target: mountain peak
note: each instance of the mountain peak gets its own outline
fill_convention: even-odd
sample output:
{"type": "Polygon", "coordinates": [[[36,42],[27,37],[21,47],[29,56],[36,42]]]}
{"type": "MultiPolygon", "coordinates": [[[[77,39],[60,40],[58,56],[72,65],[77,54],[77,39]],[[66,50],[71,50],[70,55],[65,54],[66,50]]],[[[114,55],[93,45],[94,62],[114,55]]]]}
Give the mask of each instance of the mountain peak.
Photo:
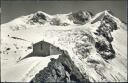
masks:
{"type": "Polygon", "coordinates": [[[106,10],[104,11],[105,15],[113,15],[114,17],[114,13],[110,10],[106,10]]]}
{"type": "Polygon", "coordinates": [[[46,13],[41,11],[37,11],[36,13],[32,14],[33,15],[29,17],[30,19],[29,18],[28,23],[33,24],[35,23],[44,24],[46,20],[47,21],[52,17],[50,15],[46,13]]]}
{"type": "Polygon", "coordinates": [[[78,11],[74,13],[79,14],[81,14],[93,16],[92,12],[85,10],[87,11],[81,10],[78,11]]]}
{"type": "Polygon", "coordinates": [[[92,18],[90,22],[93,24],[94,23],[98,21],[101,21],[104,17],[108,17],[108,19],[110,19],[116,22],[117,23],[122,23],[122,22],[119,18],[115,17],[113,12],[110,10],[105,10],[103,11],[98,13],[92,18]]]}
{"type": "Polygon", "coordinates": [[[33,15],[43,15],[48,16],[50,15],[42,11],[38,11],[33,15]]]}
{"type": "Polygon", "coordinates": [[[80,10],[76,12],[69,15],[69,19],[73,21],[74,24],[84,24],[88,22],[92,17],[93,14],[89,11],[86,11],[80,10]]]}
{"type": "Polygon", "coordinates": [[[115,21],[120,27],[119,23],[120,23],[122,27],[122,22],[119,18],[115,17],[112,11],[110,10],[105,10],[96,14],[97,15],[93,15],[93,13],[87,10],[86,11],[84,10],[80,10],[76,12],[71,13],[73,12],[71,12],[67,14],[62,14],[50,15],[42,11],[38,11],[32,14],[26,16],[20,17],[14,20],[16,21],[13,21],[14,26],[15,25],[20,23],[22,25],[26,24],[31,25],[39,25],[37,24],[42,25],[47,24],[61,26],[66,26],[74,24],[83,25],[89,22],[89,23],[93,23],[92,24],[102,20],[105,17],[103,16],[107,16],[107,18],[112,20],[115,21]]]}

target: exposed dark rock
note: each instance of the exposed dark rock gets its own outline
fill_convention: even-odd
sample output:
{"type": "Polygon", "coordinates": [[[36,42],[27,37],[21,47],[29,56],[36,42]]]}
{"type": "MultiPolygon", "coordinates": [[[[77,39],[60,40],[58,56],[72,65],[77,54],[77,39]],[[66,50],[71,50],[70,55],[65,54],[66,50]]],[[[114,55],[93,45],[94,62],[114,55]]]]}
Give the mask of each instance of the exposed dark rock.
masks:
{"type": "Polygon", "coordinates": [[[47,20],[45,15],[42,13],[37,12],[35,16],[41,19],[47,20]]]}
{"type": "Polygon", "coordinates": [[[28,46],[30,47],[27,47],[27,49],[32,49],[32,46],[28,46]]]}
{"type": "Polygon", "coordinates": [[[35,13],[31,19],[29,21],[31,24],[36,23],[43,24],[47,21],[47,17],[41,12],[36,12],[38,13],[35,13]]]}
{"type": "Polygon", "coordinates": [[[8,48],[5,50],[10,50],[12,48],[8,48]]]}
{"type": "Polygon", "coordinates": [[[103,41],[98,41],[100,42],[96,42],[95,47],[97,48],[97,52],[105,59],[107,59],[105,60],[111,59],[115,57],[115,52],[111,44],[109,42],[108,44],[103,41]]]}
{"type": "Polygon", "coordinates": [[[75,24],[84,24],[89,21],[93,14],[89,11],[83,11],[81,10],[75,13],[71,13],[73,14],[69,15],[69,18],[71,21],[72,19],[75,24]]]}
{"type": "Polygon", "coordinates": [[[89,80],[82,75],[79,70],[72,61],[70,57],[69,57],[67,52],[63,51],[62,55],[60,55],[58,59],[56,59],[52,58],[50,63],[49,63],[47,67],[42,70],[33,78],[31,82],[33,83],[37,83],[50,82],[89,82],[89,80]]]}
{"type": "Polygon", "coordinates": [[[113,18],[108,15],[105,15],[102,21],[101,20],[102,24],[107,24],[105,25],[109,24],[110,25],[109,28],[111,31],[116,30],[117,30],[117,25],[115,21],[114,22],[113,18]]]}
{"type": "Polygon", "coordinates": [[[116,22],[114,22],[112,18],[110,16],[106,15],[106,17],[105,15],[101,22],[101,24],[96,31],[98,31],[94,34],[97,35],[99,35],[97,36],[101,35],[108,40],[105,42],[105,40],[101,40],[95,43],[95,47],[97,48],[97,51],[103,58],[109,60],[107,59],[111,59],[115,57],[115,52],[111,44],[112,40],[113,42],[113,38],[111,34],[111,33],[113,30],[117,30],[117,26],[116,22]]]}

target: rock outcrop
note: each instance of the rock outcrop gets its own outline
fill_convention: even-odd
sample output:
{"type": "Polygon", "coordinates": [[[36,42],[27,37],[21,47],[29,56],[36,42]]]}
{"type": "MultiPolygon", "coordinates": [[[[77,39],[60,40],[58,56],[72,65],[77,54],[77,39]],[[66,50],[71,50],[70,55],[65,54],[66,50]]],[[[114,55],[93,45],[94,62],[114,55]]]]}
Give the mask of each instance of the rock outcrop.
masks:
{"type": "Polygon", "coordinates": [[[37,12],[31,16],[31,15],[28,17],[29,19],[27,23],[29,23],[33,25],[33,24],[37,23],[41,24],[45,24],[50,18],[48,14],[47,14],[43,12],[39,11],[37,12]]]}
{"type": "Polygon", "coordinates": [[[70,14],[69,17],[70,20],[73,20],[73,23],[76,24],[85,24],[86,23],[92,18],[93,14],[89,11],[81,11],[83,10],[79,11],[75,13],[70,14]]]}
{"type": "Polygon", "coordinates": [[[111,43],[113,40],[113,38],[111,34],[113,31],[113,30],[117,30],[117,26],[116,22],[114,22],[112,18],[110,16],[106,15],[105,15],[101,21],[101,24],[96,31],[95,35],[100,36],[101,36],[102,40],[101,41],[100,37],[97,37],[98,40],[97,41],[95,45],[96,49],[97,47],[97,52],[101,55],[103,55],[101,56],[105,59],[111,59],[115,57],[115,52],[113,48],[111,43]]]}
{"type": "Polygon", "coordinates": [[[76,67],[74,63],[71,59],[66,51],[62,51],[62,55],[60,55],[58,59],[51,58],[51,62],[49,63],[47,67],[42,70],[32,79],[31,83],[36,83],[51,82],[65,82],[63,83],[68,82],[86,82],[88,83],[89,81],[89,79],[82,75],[78,68],[76,67]]]}

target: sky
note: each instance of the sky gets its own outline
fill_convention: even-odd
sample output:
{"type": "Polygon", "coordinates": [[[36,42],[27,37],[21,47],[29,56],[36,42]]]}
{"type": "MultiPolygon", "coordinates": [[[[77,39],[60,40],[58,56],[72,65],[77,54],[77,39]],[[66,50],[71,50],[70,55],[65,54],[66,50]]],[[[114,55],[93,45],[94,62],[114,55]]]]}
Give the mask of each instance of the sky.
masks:
{"type": "Polygon", "coordinates": [[[38,11],[43,11],[47,13],[52,15],[55,14],[60,14],[72,12],[76,12],[80,10],[88,10],[92,12],[93,14],[97,14],[96,13],[106,10],[107,9],[113,10],[112,11],[116,17],[120,18],[122,21],[126,22],[127,17],[126,4],[127,6],[126,1],[127,0],[95,0],[97,1],[93,0],[89,1],[90,0],[81,1],[83,0],[79,1],[72,0],[68,1],[39,1],[40,0],[35,1],[25,0],[27,1],[21,0],[17,0],[19,1],[14,0],[10,1],[8,0],[4,0],[6,1],[2,1],[1,6],[1,12],[2,10],[1,17],[1,24],[6,23],[18,17],[26,15],[37,12],[38,11]]]}

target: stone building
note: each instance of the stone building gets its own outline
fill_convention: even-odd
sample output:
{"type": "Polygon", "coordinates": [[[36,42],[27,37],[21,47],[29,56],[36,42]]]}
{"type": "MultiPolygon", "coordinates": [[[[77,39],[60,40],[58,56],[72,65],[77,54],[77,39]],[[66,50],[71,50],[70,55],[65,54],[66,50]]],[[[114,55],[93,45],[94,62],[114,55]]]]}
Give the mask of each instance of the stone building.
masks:
{"type": "Polygon", "coordinates": [[[44,41],[42,41],[35,43],[33,46],[33,52],[34,56],[41,56],[46,57],[44,56],[54,55],[61,54],[61,50],[57,47],[49,43],[44,41]]]}

